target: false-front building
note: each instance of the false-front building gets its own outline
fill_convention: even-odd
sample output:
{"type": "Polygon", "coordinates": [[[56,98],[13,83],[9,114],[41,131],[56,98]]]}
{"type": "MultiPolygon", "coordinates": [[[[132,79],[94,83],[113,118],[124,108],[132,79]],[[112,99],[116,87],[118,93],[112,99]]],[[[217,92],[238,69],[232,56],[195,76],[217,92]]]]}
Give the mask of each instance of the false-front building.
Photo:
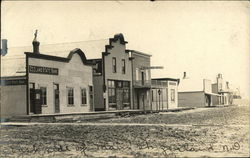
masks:
{"type": "MultiPolygon", "coordinates": [[[[33,42],[34,52],[25,52],[24,57],[18,58],[6,56],[2,58],[2,64],[1,89],[1,117],[8,117],[20,115],[41,114],[67,113],[88,112],[93,110],[93,92],[92,65],[88,64],[84,53],[79,49],[74,49],[68,53],[67,57],[62,57],[50,55],[42,54],[39,53],[39,42],[35,40],[33,42]]],[[[12,55],[10,51],[8,55],[12,55]]]]}
{"type": "Polygon", "coordinates": [[[233,104],[233,92],[231,88],[230,90],[229,82],[224,83],[223,81],[222,74],[218,74],[217,78],[216,79],[216,83],[212,84],[212,92],[218,94],[218,96],[213,96],[213,104],[216,105],[228,105],[233,104]]]}
{"type": "Polygon", "coordinates": [[[116,110],[133,109],[132,94],[131,89],[132,91],[132,74],[131,59],[127,50],[126,52],[126,46],[127,42],[124,39],[123,34],[116,34],[114,37],[109,39],[109,43],[105,46],[105,50],[102,54],[102,58],[92,59],[88,61],[96,65],[92,67],[94,72],[93,81],[95,89],[94,88],[95,108],[96,111],[109,111],[116,110]]]}

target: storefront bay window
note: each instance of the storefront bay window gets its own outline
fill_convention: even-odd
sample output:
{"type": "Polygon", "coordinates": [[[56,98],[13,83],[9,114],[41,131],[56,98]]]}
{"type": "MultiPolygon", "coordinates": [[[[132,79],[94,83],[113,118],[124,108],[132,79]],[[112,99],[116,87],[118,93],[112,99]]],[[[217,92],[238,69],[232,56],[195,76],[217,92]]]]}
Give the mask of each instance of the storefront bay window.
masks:
{"type": "Polygon", "coordinates": [[[115,81],[109,80],[108,83],[108,99],[110,108],[116,108],[117,107],[116,102],[116,92],[115,85],[115,81]]]}

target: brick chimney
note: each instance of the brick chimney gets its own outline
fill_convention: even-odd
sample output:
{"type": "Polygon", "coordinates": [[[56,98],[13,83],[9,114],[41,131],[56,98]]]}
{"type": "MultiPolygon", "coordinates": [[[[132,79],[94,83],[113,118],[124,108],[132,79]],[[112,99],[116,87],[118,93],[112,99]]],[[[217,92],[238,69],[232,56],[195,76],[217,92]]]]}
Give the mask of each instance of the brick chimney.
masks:
{"type": "Polygon", "coordinates": [[[37,41],[37,34],[38,30],[37,29],[34,35],[35,36],[33,42],[32,41],[33,47],[33,53],[39,54],[40,52],[39,51],[39,47],[40,43],[41,42],[37,41]]]}

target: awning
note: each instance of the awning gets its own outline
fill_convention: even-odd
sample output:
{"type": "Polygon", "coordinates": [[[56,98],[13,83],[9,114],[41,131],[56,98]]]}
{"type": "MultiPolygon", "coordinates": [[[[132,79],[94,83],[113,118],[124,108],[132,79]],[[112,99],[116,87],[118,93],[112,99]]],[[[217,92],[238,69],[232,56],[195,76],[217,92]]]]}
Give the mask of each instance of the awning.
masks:
{"type": "Polygon", "coordinates": [[[205,92],[205,94],[217,96],[223,96],[221,95],[214,93],[205,92]]]}

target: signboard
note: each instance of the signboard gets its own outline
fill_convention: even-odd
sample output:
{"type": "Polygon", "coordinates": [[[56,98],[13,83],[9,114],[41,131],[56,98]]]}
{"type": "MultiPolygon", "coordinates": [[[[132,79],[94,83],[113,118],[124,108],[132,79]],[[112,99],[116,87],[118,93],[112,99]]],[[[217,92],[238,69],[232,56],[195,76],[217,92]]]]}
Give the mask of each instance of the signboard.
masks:
{"type": "Polygon", "coordinates": [[[161,66],[152,66],[146,67],[148,66],[144,66],[140,68],[141,70],[150,69],[163,69],[165,67],[161,66]]]}
{"type": "Polygon", "coordinates": [[[35,66],[29,65],[29,73],[36,73],[43,74],[54,75],[58,75],[58,71],[59,72],[57,68],[43,67],[39,66],[35,66]]]}
{"type": "Polygon", "coordinates": [[[176,86],[176,83],[174,82],[169,82],[169,86],[170,85],[176,86]]]}
{"type": "Polygon", "coordinates": [[[11,80],[1,80],[1,86],[14,85],[26,85],[26,79],[15,79],[11,80]]]}

